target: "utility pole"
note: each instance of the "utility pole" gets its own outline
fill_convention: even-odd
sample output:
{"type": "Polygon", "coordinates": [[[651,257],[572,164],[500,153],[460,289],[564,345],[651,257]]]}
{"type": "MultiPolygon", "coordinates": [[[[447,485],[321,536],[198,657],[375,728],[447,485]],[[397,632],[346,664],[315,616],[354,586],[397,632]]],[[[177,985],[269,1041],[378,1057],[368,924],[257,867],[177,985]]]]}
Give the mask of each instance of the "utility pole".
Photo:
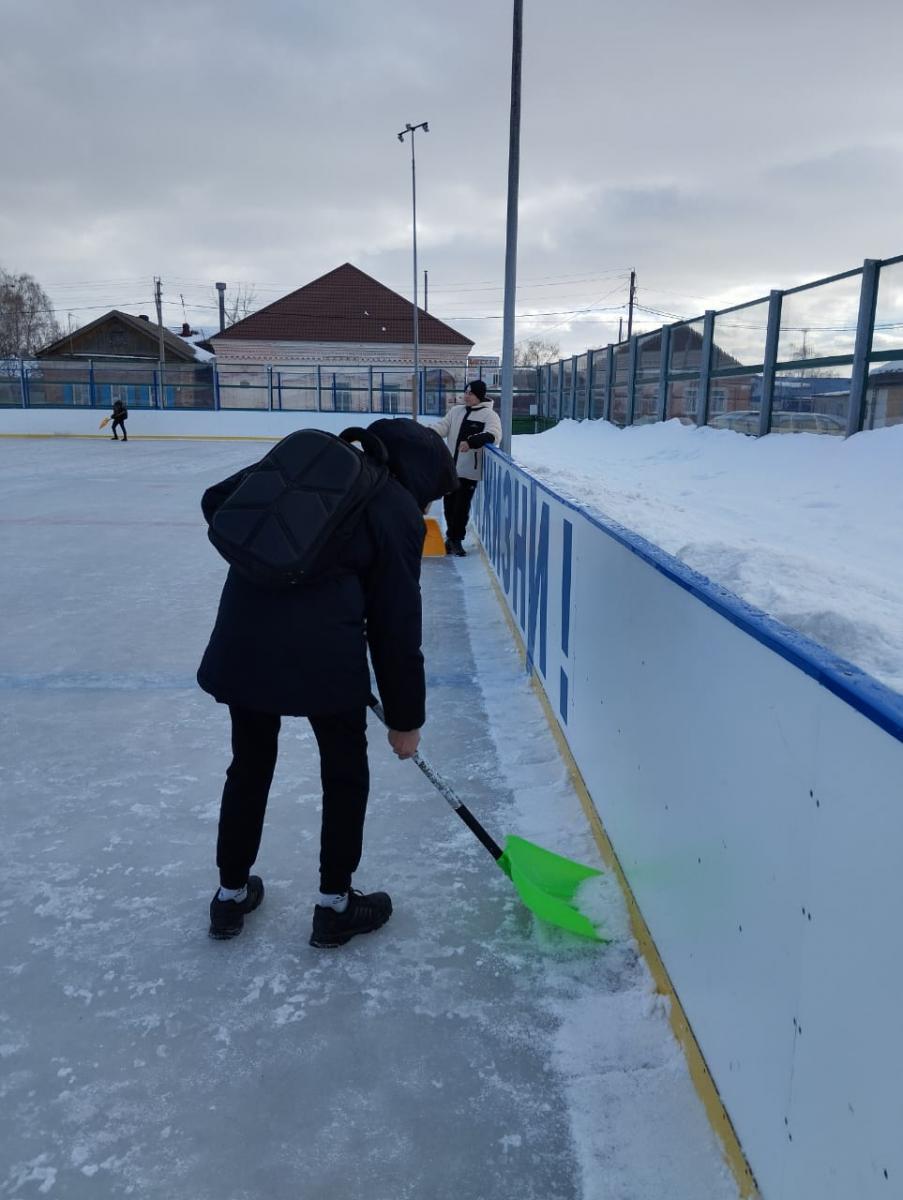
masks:
{"type": "Polygon", "coordinates": [[[619,318],[619,323],[618,340],[619,344],[623,339],[622,338],[623,318],[619,318]]]}
{"type": "Polygon", "coordinates": [[[632,335],[632,331],[634,307],[636,287],[636,273],[633,269],[630,273],[628,314],[627,337],[628,341],[632,335]]]}
{"type": "Polygon", "coordinates": [[[215,287],[218,293],[219,315],[219,333],[225,333],[225,291],[227,286],[225,282],[216,282],[215,287]]]}
{"type": "Polygon", "coordinates": [[[424,268],[424,311],[428,313],[428,271],[424,268]]]}
{"type": "Polygon", "coordinates": [[[162,316],[162,281],[159,277],[155,277],[155,301],[158,324],[159,387],[159,406],[163,409],[165,400],[164,383],[164,372],[165,350],[162,316]]]}
{"type": "Polygon", "coordinates": [[[403,143],[405,135],[410,133],[412,181],[413,237],[413,333],[414,383],[412,398],[412,419],[417,422],[420,398],[419,343],[417,293],[418,282],[416,224],[416,181],[414,135],[417,128],[429,133],[428,121],[414,125],[406,123],[405,129],[397,134],[398,140],[403,143]]]}
{"type": "Polygon", "coordinates": [[[518,214],[519,166],[523,0],[514,0],[513,13],[511,93],[510,113],[504,306],[501,395],[502,450],[510,455],[513,411],[513,382],[518,214]]]}

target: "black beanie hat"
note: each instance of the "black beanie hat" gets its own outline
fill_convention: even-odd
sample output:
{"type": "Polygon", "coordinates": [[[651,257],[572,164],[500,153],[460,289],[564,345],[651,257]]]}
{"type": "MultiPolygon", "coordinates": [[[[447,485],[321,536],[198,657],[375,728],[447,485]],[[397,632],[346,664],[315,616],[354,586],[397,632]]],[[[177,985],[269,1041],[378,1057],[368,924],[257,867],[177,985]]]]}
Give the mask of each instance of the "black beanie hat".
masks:
{"type": "Polygon", "coordinates": [[[467,388],[470,392],[478,397],[480,401],[484,401],[486,397],[486,384],[481,380],[474,380],[468,383],[467,388]]]}

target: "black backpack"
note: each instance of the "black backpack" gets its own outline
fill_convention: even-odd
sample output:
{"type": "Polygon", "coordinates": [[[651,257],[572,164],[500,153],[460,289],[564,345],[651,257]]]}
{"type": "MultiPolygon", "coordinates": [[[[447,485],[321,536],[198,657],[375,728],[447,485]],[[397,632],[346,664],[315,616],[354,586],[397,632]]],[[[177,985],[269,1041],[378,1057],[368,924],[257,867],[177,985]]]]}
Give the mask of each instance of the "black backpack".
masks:
{"type": "Polygon", "coordinates": [[[208,538],[221,555],[246,578],[262,587],[281,588],[299,584],[309,576],[325,546],[337,536],[349,537],[366,505],[388,480],[387,453],[381,441],[362,428],[348,428],[339,437],[321,430],[303,429],[288,435],[253,466],[207,491],[203,502],[206,513],[209,497],[230,484],[234,485],[209,518],[208,538]],[[360,442],[363,453],[350,443],[360,442]]]}

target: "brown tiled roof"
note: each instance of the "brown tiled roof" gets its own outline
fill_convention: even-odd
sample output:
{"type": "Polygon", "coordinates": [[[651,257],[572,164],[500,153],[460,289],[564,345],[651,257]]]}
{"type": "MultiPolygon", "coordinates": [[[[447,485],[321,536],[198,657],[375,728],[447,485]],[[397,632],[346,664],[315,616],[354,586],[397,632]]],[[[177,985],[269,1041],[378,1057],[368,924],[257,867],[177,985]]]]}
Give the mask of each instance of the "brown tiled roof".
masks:
{"type": "MultiPolygon", "coordinates": [[[[409,301],[350,264],[346,263],[303,287],[238,322],[210,339],[214,344],[219,339],[314,342],[355,342],[401,344],[412,342],[412,305],[409,301]]],[[[426,345],[471,346],[473,341],[419,308],[419,341],[426,345]]]]}

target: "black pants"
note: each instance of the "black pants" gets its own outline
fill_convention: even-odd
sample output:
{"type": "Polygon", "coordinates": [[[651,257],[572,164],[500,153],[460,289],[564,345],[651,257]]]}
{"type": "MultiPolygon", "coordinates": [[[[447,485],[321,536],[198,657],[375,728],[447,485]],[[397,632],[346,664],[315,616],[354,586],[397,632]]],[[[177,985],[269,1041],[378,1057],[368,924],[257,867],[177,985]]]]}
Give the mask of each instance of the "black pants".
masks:
{"type": "MultiPolygon", "coordinates": [[[[319,748],[323,791],[320,860],[320,890],[329,893],[345,893],[360,862],[369,785],[365,707],[343,713],[309,718],[319,748]]],[[[245,885],[259,850],[268,796],[276,763],[281,717],[231,706],[233,759],[228,769],[221,805],[216,856],[221,886],[234,890],[245,885]]]]}
{"type": "Polygon", "coordinates": [[[452,541],[463,541],[465,534],[470,512],[471,502],[477,486],[477,481],[468,479],[460,479],[458,488],[444,497],[444,508],[447,538],[452,541]]]}
{"type": "Polygon", "coordinates": [[[128,440],[125,425],[125,418],[114,417],[112,423],[112,436],[118,440],[117,432],[117,427],[121,428],[123,437],[123,440],[128,440]]]}

